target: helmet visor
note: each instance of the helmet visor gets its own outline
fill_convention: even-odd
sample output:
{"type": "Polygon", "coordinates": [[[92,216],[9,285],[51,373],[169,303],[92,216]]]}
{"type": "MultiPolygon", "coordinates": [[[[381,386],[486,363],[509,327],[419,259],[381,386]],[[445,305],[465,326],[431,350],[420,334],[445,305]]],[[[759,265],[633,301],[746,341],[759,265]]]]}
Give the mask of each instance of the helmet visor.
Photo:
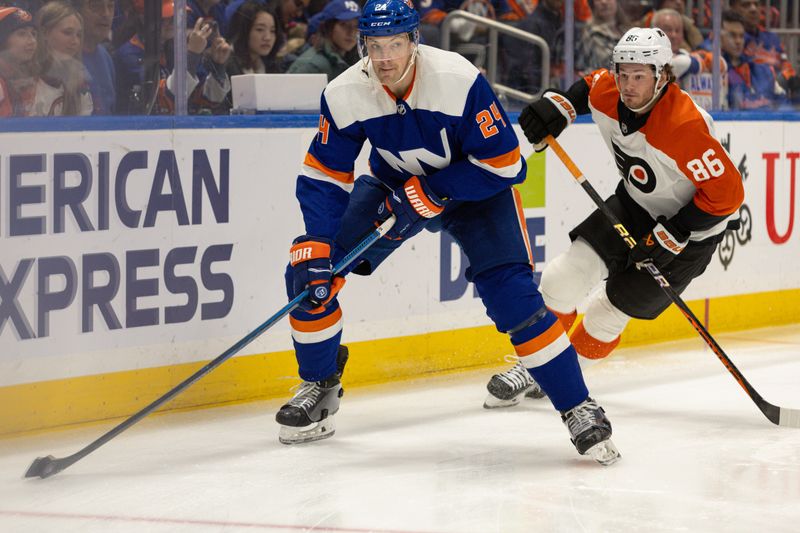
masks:
{"type": "Polygon", "coordinates": [[[360,57],[364,60],[369,60],[376,64],[401,60],[408,58],[412,56],[418,44],[418,36],[417,32],[413,32],[413,39],[406,33],[382,37],[376,37],[359,35],[359,43],[358,47],[360,57]]]}

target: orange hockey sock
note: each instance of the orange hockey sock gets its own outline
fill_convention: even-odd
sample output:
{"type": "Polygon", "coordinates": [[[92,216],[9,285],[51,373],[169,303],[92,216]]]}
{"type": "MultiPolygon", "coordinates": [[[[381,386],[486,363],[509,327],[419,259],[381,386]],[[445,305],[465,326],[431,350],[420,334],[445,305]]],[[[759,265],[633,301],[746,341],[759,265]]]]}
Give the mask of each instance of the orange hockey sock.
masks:
{"type": "Polygon", "coordinates": [[[569,333],[570,329],[575,321],[577,317],[577,311],[575,310],[570,313],[565,314],[551,309],[549,310],[554,313],[562,324],[564,328],[565,332],[569,333]]]}
{"type": "Polygon", "coordinates": [[[587,333],[582,321],[576,328],[569,339],[580,356],[590,359],[601,359],[608,356],[620,342],[620,335],[610,342],[604,342],[596,339],[587,333]]]}

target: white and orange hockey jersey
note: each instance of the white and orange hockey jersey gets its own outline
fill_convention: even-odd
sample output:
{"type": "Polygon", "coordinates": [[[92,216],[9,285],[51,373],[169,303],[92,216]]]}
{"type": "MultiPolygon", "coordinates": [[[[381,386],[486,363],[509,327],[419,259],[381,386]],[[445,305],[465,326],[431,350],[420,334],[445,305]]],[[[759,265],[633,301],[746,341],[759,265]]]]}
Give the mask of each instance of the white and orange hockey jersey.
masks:
{"type": "Polygon", "coordinates": [[[669,84],[651,111],[638,117],[622,104],[613,74],[602,68],[583,78],[588,88],[580,87],[580,79],[567,94],[579,113],[591,112],[594,121],[599,127],[604,140],[614,156],[627,193],[655,219],[659,216],[676,217],[676,222],[691,233],[690,240],[699,241],[723,233],[731,222],[738,220],[738,211],[744,197],[742,178],[736,166],[715,136],[713,119],[673,82],[669,84]]]}

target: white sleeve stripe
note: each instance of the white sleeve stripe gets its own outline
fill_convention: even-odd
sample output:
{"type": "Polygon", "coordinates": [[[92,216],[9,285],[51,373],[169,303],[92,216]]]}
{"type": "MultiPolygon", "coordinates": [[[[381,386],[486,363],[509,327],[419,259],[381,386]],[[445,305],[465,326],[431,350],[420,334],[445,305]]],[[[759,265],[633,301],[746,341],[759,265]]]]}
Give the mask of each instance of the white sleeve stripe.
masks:
{"type": "Polygon", "coordinates": [[[482,162],[470,154],[468,157],[469,162],[482,169],[504,178],[516,178],[522,168],[522,161],[520,157],[513,165],[497,168],[482,162]]]}
{"type": "Polygon", "coordinates": [[[354,186],[353,183],[347,184],[337,180],[318,170],[307,165],[302,165],[301,170],[302,174],[307,177],[312,179],[329,183],[335,185],[348,193],[352,192],[354,186]]]}
{"type": "Polygon", "coordinates": [[[533,368],[541,366],[552,360],[566,350],[570,345],[569,338],[563,333],[552,342],[535,353],[525,356],[519,358],[523,365],[527,368],[533,368]]]}

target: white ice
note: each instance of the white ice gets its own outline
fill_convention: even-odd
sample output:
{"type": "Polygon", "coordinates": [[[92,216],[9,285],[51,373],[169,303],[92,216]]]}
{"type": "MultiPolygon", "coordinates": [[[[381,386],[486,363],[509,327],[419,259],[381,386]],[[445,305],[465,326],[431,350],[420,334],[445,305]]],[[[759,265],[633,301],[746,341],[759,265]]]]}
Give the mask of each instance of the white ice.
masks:
{"type": "MultiPolygon", "coordinates": [[[[483,410],[485,382],[497,368],[348,390],[337,418],[337,432],[331,439],[291,448],[278,443],[274,416],[279,400],[150,417],[59,474],[46,480],[21,477],[36,455],[70,456],[114,425],[106,423],[0,441],[0,532],[298,532],[456,532],[605,531],[800,532],[800,429],[776,427],[765,418],[709,349],[699,339],[620,351],[585,373],[592,395],[604,406],[614,428],[614,439],[623,456],[619,463],[606,468],[576,453],[556,412],[547,401],[528,400],[510,410],[483,410]]],[[[718,340],[745,376],[768,402],[800,409],[800,326],[717,335],[718,340]]]]}

